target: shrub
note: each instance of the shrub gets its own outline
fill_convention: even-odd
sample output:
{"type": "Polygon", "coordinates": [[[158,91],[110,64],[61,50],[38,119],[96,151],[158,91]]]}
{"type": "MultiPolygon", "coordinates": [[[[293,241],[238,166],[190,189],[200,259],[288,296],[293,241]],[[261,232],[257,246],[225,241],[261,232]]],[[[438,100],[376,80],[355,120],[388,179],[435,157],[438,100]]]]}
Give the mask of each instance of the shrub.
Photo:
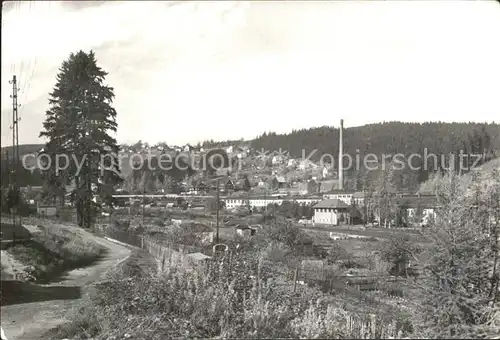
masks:
{"type": "Polygon", "coordinates": [[[59,330],[57,338],[74,336],[80,334],[97,339],[122,338],[162,339],[169,338],[317,338],[377,338],[393,336],[395,332],[394,325],[377,317],[357,316],[329,303],[321,301],[322,294],[318,291],[305,287],[301,294],[294,294],[287,286],[271,284],[259,294],[256,280],[248,281],[247,270],[230,279],[225,275],[217,275],[217,271],[202,273],[195,271],[188,271],[181,267],[169,267],[161,276],[128,278],[117,276],[110,283],[101,285],[98,289],[99,293],[91,302],[72,317],[72,322],[59,330]]]}

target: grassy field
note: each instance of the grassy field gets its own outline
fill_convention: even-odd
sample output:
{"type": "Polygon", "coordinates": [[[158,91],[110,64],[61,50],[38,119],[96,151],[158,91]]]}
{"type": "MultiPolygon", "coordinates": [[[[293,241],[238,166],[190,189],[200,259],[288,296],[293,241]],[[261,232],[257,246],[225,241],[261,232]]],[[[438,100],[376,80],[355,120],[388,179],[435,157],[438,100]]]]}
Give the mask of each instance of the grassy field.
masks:
{"type": "Polygon", "coordinates": [[[393,237],[407,237],[416,242],[421,243],[426,243],[427,241],[424,237],[419,234],[418,231],[392,228],[393,229],[385,228],[375,228],[355,229],[351,227],[343,226],[337,226],[333,227],[327,226],[307,226],[296,224],[304,230],[309,231],[318,231],[325,232],[326,237],[328,237],[327,233],[331,232],[370,237],[381,239],[387,239],[393,237]]]}

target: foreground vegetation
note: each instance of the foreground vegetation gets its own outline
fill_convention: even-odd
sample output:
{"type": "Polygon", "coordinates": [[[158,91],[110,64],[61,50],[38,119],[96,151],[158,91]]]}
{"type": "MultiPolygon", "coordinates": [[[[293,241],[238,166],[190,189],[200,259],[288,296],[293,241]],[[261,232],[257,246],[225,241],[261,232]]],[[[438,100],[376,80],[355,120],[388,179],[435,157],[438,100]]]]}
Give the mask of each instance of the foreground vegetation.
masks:
{"type": "MultiPolygon", "coordinates": [[[[378,261],[371,273],[379,272],[402,278],[399,306],[389,304],[390,296],[381,292],[365,293],[342,288],[328,289],[316,284],[294,284],[287,274],[303,260],[321,258],[330,262],[354,268],[362,266],[361,262],[338,247],[326,252],[313,246],[304,248],[312,240],[298,228],[284,221],[271,222],[258,236],[250,239],[235,238],[227,243],[233,251],[230,259],[226,256],[215,256],[209,264],[192,268],[184,266],[168,267],[160,274],[145,274],[140,271],[116,274],[111,281],[100,286],[96,295],[72,317],[72,321],[59,329],[56,338],[66,337],[103,339],[118,338],[152,339],[201,337],[206,338],[421,338],[491,338],[500,333],[499,255],[498,250],[500,210],[500,175],[494,171],[486,187],[479,174],[469,188],[460,187],[457,176],[451,173],[448,181],[440,186],[440,205],[439,218],[422,235],[429,241],[423,247],[408,238],[398,237],[379,244],[378,261]]],[[[376,244],[376,240],[365,240],[366,245],[376,244]]]]}
{"type": "Polygon", "coordinates": [[[171,267],[161,275],[128,278],[117,277],[110,283],[99,288],[99,294],[75,315],[72,323],[61,329],[56,338],[72,336],[82,339],[94,338],[98,339],[121,338],[148,339],[161,339],[177,337],[230,338],[276,338],[303,337],[312,338],[376,338],[392,336],[396,333],[393,325],[388,325],[379,318],[367,316],[355,316],[329,301],[328,297],[313,289],[305,288],[295,295],[290,289],[282,289],[277,285],[267,287],[259,291],[259,284],[254,280],[252,285],[248,287],[244,284],[245,278],[240,276],[235,278],[189,271],[182,267],[177,268],[171,267]],[[367,325],[371,320],[372,326],[367,325]]]}

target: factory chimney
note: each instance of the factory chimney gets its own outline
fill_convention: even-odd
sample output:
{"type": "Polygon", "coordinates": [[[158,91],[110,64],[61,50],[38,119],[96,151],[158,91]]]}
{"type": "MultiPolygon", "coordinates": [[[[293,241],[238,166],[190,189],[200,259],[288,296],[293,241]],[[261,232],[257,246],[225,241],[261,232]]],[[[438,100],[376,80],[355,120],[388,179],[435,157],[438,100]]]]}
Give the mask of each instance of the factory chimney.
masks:
{"type": "Polygon", "coordinates": [[[338,171],[339,176],[338,174],[339,181],[338,188],[340,190],[344,190],[343,186],[344,182],[343,177],[343,119],[340,120],[339,139],[339,150],[338,171]]]}

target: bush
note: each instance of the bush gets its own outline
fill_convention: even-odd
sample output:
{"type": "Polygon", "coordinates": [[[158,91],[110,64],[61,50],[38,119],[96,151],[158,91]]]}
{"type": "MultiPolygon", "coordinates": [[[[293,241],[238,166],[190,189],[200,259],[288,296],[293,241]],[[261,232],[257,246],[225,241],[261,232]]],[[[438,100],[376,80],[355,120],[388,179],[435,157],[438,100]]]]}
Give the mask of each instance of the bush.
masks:
{"type": "Polygon", "coordinates": [[[313,243],[309,236],[306,234],[299,228],[287,221],[276,221],[276,223],[267,226],[262,229],[262,233],[258,234],[263,243],[274,242],[281,243],[289,248],[296,255],[304,253],[304,249],[308,246],[312,247],[313,243]]]}
{"type": "Polygon", "coordinates": [[[119,220],[115,219],[114,221],[113,219],[112,226],[115,230],[116,229],[123,231],[128,231],[130,227],[130,220],[119,220]]]}
{"type": "Polygon", "coordinates": [[[405,237],[395,237],[391,238],[382,244],[380,251],[382,259],[390,263],[391,267],[389,270],[389,274],[399,276],[416,276],[416,272],[410,269],[409,266],[410,261],[414,255],[418,254],[422,250],[419,246],[410,240],[406,235],[405,237]]]}
{"type": "Polygon", "coordinates": [[[154,220],[154,225],[161,227],[164,227],[165,226],[165,222],[164,219],[158,218],[154,220]]]}
{"type": "Polygon", "coordinates": [[[202,274],[197,271],[188,272],[182,267],[169,267],[161,276],[132,278],[128,279],[118,276],[111,282],[98,288],[99,293],[91,302],[72,317],[72,322],[59,329],[57,338],[83,335],[87,338],[101,339],[120,338],[160,339],[171,338],[356,338],[381,338],[397,335],[393,324],[379,318],[354,315],[332,304],[321,301],[322,294],[318,291],[305,287],[301,294],[294,294],[289,287],[284,290],[282,285],[271,285],[259,295],[256,281],[248,281],[248,268],[240,274],[229,279],[227,275],[217,275],[217,270],[202,274]],[[371,326],[366,322],[373,322],[371,326]]]}

